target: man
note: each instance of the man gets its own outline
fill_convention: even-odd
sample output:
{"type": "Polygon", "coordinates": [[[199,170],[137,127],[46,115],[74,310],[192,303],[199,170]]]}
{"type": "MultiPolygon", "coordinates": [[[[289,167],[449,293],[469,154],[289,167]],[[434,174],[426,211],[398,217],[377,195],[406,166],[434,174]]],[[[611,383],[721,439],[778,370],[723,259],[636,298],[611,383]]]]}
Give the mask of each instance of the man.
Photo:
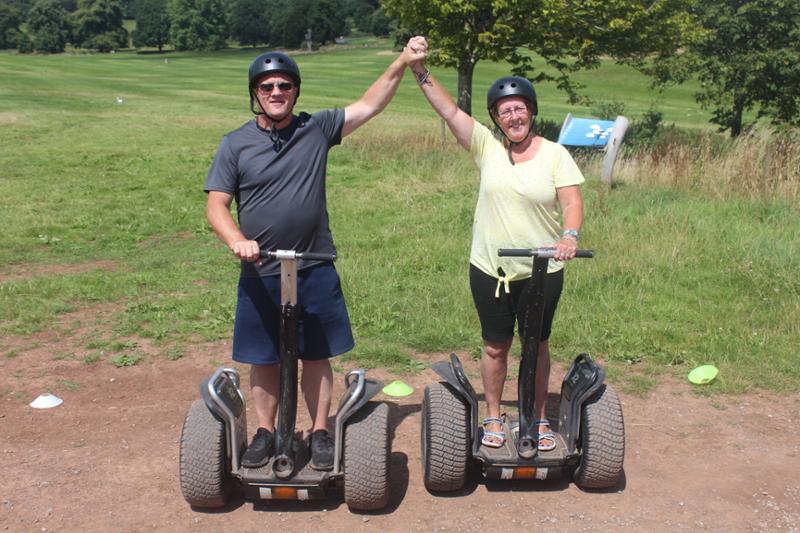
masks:
{"type": "MultiPolygon", "coordinates": [[[[300,94],[301,78],[297,64],[286,54],[272,51],[258,56],[249,67],[250,106],[256,117],[222,139],[206,181],[208,220],[217,235],[242,262],[234,327],[233,360],[251,365],[250,382],[259,427],[241,461],[245,468],[266,465],[272,452],[279,395],[279,361],[280,269],[278,260],[260,260],[260,250],[286,249],[301,252],[335,253],[326,207],[325,180],[328,150],[384,109],[394,95],[407,67],[421,58],[415,47],[416,37],[359,100],[342,109],[323,110],[312,115],[292,112],[300,94]],[[238,227],[231,215],[229,206],[236,198],[238,227]]],[[[349,351],[355,345],[337,272],[332,263],[301,261],[298,268],[298,303],[302,311],[299,347],[302,368],[301,389],[312,420],[311,436],[312,468],[329,471],[333,464],[334,442],[326,430],[331,401],[332,373],[329,358],[349,351]]]]}

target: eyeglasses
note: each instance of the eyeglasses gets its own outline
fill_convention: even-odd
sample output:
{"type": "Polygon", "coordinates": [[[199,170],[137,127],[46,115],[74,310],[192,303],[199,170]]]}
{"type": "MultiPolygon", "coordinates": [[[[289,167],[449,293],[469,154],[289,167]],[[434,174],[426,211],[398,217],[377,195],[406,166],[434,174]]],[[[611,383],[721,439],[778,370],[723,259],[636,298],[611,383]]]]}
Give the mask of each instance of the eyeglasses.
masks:
{"type": "Polygon", "coordinates": [[[286,92],[292,90],[295,86],[295,84],[290,82],[282,82],[277,84],[273,83],[265,83],[258,85],[258,91],[265,94],[271,94],[276,86],[281,92],[286,92]]]}
{"type": "Polygon", "coordinates": [[[528,112],[528,108],[524,106],[516,106],[514,107],[505,109],[505,110],[496,112],[498,116],[504,119],[508,119],[512,117],[512,115],[522,115],[528,112]]]}

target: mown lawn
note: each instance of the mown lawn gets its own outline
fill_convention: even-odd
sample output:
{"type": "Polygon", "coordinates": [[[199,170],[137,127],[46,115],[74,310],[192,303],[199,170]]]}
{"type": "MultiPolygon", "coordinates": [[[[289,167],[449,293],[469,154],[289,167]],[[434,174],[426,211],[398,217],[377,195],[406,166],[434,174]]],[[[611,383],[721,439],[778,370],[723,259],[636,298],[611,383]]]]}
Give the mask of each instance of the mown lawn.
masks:
{"type": "MultiPolygon", "coordinates": [[[[254,50],[201,53],[30,56],[0,55],[0,273],[32,269],[43,275],[14,277],[0,284],[0,334],[24,336],[49,327],[61,313],[112,301],[121,305],[114,324],[94,324],[101,346],[124,345],[139,337],[153,338],[176,358],[185,344],[230,337],[237,265],[206,226],[202,185],[220,137],[249,118],[245,74],[254,50]],[[47,266],[102,261],[112,261],[117,268],[47,276],[47,266]]],[[[583,350],[606,361],[613,379],[632,390],[646,391],[662,372],[686,373],[694,364],[714,363],[722,370],[711,390],[739,391],[754,387],[796,391],[800,382],[795,350],[800,331],[800,285],[798,281],[800,220],[796,205],[776,199],[707,199],[690,190],[648,189],[630,183],[608,190],[591,174],[585,188],[587,215],[583,243],[596,251],[596,259],[571,265],[552,340],[554,356],[564,362],[583,350]]],[[[351,356],[363,364],[401,371],[421,368],[414,351],[478,350],[480,338],[466,279],[471,224],[478,178],[466,153],[441,138],[441,126],[409,75],[388,110],[331,152],[329,171],[329,210],[358,346],[351,356]]],[[[337,50],[297,56],[304,80],[299,108],[311,111],[353,102],[394,58],[385,46],[337,50]]],[[[691,86],[654,96],[645,78],[627,68],[605,63],[601,69],[578,76],[597,100],[622,99],[634,119],[656,102],[666,121],[693,128],[705,127],[707,116],[691,100],[691,86]]],[[[560,122],[568,110],[579,115],[588,109],[567,105],[553,86],[537,87],[543,118],[560,122]]],[[[488,120],[482,103],[487,86],[506,68],[488,63],[477,66],[473,102],[476,118],[488,120]]],[[[455,73],[434,69],[434,74],[454,89],[455,73]]],[[[12,353],[0,344],[0,358],[12,353]]],[[[95,339],[85,349],[99,348],[95,339]]]]}

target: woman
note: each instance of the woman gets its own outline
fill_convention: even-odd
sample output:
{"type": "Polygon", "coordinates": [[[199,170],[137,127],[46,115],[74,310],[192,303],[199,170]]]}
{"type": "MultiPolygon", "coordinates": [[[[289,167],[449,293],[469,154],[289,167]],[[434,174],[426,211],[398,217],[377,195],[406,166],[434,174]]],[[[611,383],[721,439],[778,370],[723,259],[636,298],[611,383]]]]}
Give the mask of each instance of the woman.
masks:
{"type": "Polygon", "coordinates": [[[513,341],[515,321],[518,325],[520,297],[531,275],[531,258],[497,257],[497,250],[501,248],[555,247],[555,260],[550,260],[545,285],[545,313],[535,377],[535,399],[540,451],[549,451],[557,445],[545,414],[550,368],[549,337],[553,318],[563,283],[563,262],[575,257],[583,216],[583,202],[579,185],[584,181],[582,174],[564,147],[536,135],[531,129],[538,111],[536,94],[531,83],[523,78],[511,76],[498,79],[489,90],[487,100],[488,113],[503,135],[502,141],[495,138],[490,130],[459,109],[449,95],[425,67],[423,60],[411,65],[419,85],[433,108],[446,122],[459,144],[470,152],[480,171],[481,180],[474,220],[470,262],[470,286],[482,328],[483,348],[480,364],[486,404],[482,444],[489,447],[503,447],[506,438],[500,408],[507,371],[508,353],[513,341]],[[564,223],[559,223],[558,210],[564,223]]]}

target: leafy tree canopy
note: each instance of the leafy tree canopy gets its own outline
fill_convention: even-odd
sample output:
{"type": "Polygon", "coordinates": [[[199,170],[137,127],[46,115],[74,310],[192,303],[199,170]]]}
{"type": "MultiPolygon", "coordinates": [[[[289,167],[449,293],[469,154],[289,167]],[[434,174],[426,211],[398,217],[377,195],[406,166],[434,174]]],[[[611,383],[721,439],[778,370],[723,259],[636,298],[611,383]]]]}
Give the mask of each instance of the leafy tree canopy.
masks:
{"type": "Polygon", "coordinates": [[[229,33],[226,14],[226,3],[222,0],[170,0],[168,8],[171,23],[170,30],[171,41],[177,50],[208,50],[224,48],[227,44],[226,40],[229,33]]]}
{"type": "Polygon", "coordinates": [[[339,2],[335,0],[285,0],[278,5],[273,22],[273,44],[293,48],[299,48],[305,41],[305,36],[308,29],[312,30],[312,40],[316,43],[332,42],[336,37],[343,35],[346,29],[344,16],[339,2]]]}
{"type": "Polygon", "coordinates": [[[64,51],[66,44],[70,39],[71,28],[67,20],[67,13],[57,0],[37,0],[30,8],[27,18],[28,30],[31,35],[32,46],[35,51],[45,53],[59,53],[64,51]]]}
{"type": "Polygon", "coordinates": [[[123,25],[123,12],[121,3],[117,0],[79,0],[77,11],[73,13],[74,33],[74,43],[78,46],[103,52],[107,52],[116,48],[123,48],[128,46],[128,34],[123,25]]]}
{"type": "Polygon", "coordinates": [[[635,59],[657,51],[674,50],[678,45],[676,37],[683,36],[684,26],[692,19],[685,9],[692,0],[385,0],[381,2],[389,15],[397,18],[406,35],[421,34],[428,37],[431,47],[430,63],[458,69],[458,106],[466,112],[471,114],[472,76],[475,65],[479,60],[508,61],[515,74],[525,76],[534,82],[553,81],[575,101],[580,87],[569,75],[575,71],[598,66],[601,55],[635,59]],[[526,49],[542,57],[552,70],[535,72],[530,55],[526,49]]]}
{"type": "Polygon", "coordinates": [[[167,0],[137,0],[136,5],[136,28],[133,32],[132,38],[134,46],[139,47],[144,47],[148,46],[157,47],[160,52],[169,40],[170,21],[167,6],[167,0]]]}
{"type": "Polygon", "coordinates": [[[19,34],[18,28],[21,21],[18,9],[5,1],[0,1],[0,49],[16,48],[19,34]]]}
{"type": "Polygon", "coordinates": [[[260,43],[266,43],[270,41],[270,32],[271,8],[269,0],[234,0],[230,8],[229,23],[231,37],[235,39],[242,45],[255,46],[260,43]]]}
{"type": "Polygon", "coordinates": [[[682,82],[694,74],[702,85],[695,98],[703,107],[712,110],[712,121],[723,131],[729,130],[732,136],[738,136],[743,128],[743,113],[756,108],[758,117],[769,117],[773,122],[800,125],[800,3],[796,0],[698,0],[696,12],[704,30],[686,47],[685,53],[676,56],[659,58],[646,70],[660,83],[682,82]]]}

